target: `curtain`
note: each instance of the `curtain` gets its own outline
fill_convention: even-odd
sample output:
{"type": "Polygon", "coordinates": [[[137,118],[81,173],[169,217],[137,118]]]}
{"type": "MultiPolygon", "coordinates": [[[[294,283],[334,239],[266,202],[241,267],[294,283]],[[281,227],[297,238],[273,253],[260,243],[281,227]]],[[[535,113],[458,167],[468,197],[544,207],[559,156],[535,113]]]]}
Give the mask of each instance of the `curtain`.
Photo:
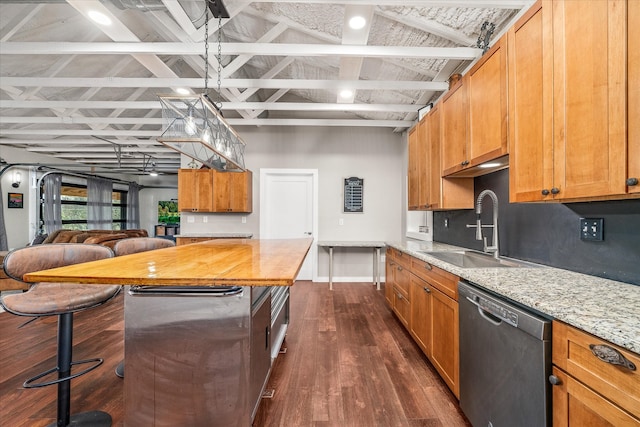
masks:
{"type": "MultiPolygon", "coordinates": [[[[0,197],[0,251],[4,251],[8,250],[8,245],[6,231],[4,216],[3,203],[3,197],[0,197]]],[[[0,196],[3,195],[1,183],[0,184],[0,196]]]]}
{"type": "Polygon", "coordinates": [[[112,180],[96,178],[87,178],[88,199],[87,204],[88,215],[87,220],[89,229],[112,229],[112,180]]]}
{"type": "Polygon", "coordinates": [[[44,223],[45,233],[51,234],[55,230],[62,228],[61,207],[61,192],[62,174],[48,174],[43,178],[44,190],[44,207],[43,212],[44,216],[43,221],[44,223]]]}
{"type": "Polygon", "coordinates": [[[126,229],[136,229],[140,228],[140,222],[139,199],[139,192],[140,186],[136,183],[130,183],[129,185],[127,197],[127,217],[126,229]]]}

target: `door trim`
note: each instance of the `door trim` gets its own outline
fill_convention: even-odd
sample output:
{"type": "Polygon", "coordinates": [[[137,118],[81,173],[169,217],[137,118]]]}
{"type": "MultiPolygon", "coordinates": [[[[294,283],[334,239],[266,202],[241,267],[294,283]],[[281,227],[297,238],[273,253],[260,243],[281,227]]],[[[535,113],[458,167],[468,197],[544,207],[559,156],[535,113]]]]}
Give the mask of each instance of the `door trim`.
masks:
{"type": "Polygon", "coordinates": [[[317,254],[317,247],[319,223],[318,216],[318,169],[298,169],[276,168],[260,168],[260,236],[264,235],[263,230],[267,228],[265,209],[267,205],[265,186],[267,181],[267,176],[292,176],[299,175],[312,177],[312,201],[313,205],[312,209],[313,215],[312,224],[313,242],[310,248],[307,256],[311,257],[312,282],[318,281],[317,254]]]}

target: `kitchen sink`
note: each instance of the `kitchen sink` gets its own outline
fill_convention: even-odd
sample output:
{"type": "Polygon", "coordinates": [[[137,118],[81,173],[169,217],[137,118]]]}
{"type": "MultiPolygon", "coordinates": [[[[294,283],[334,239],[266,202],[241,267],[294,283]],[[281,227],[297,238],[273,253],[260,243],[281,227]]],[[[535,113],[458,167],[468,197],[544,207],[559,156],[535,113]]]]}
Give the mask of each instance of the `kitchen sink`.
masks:
{"type": "Polygon", "coordinates": [[[536,267],[536,265],[531,263],[511,259],[501,258],[495,259],[493,255],[474,251],[456,251],[428,252],[424,251],[423,253],[438,259],[462,268],[484,268],[507,267],[514,267],[525,268],[536,267]]]}

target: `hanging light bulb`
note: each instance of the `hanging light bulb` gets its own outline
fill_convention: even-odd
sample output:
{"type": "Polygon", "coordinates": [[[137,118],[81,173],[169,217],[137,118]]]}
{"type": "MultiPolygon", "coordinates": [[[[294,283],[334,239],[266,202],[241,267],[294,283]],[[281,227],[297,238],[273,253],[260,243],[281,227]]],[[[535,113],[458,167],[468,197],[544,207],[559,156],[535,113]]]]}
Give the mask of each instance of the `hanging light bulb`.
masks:
{"type": "Polygon", "coordinates": [[[201,137],[204,142],[210,145],[211,145],[212,139],[211,132],[209,128],[207,126],[203,132],[201,137]]]}
{"type": "Polygon", "coordinates": [[[185,131],[187,135],[192,136],[196,134],[197,130],[197,128],[194,117],[190,114],[189,114],[185,121],[185,131]]]}

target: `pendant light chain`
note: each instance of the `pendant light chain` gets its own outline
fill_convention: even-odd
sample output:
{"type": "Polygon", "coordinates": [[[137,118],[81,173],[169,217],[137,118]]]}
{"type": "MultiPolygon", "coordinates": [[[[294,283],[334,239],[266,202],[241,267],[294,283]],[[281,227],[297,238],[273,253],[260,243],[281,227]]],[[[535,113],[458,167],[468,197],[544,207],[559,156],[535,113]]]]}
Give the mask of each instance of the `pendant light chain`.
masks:
{"type": "Polygon", "coordinates": [[[208,39],[209,34],[208,29],[208,13],[205,9],[205,66],[204,70],[205,78],[204,90],[205,94],[206,95],[208,91],[208,70],[209,66],[208,55],[208,50],[209,46],[208,39]]]}
{"type": "Polygon", "coordinates": [[[218,65],[217,72],[217,86],[219,98],[219,102],[215,106],[220,110],[222,107],[221,81],[221,34],[222,16],[219,16],[218,21],[217,41],[218,45],[217,58],[218,65]]]}

